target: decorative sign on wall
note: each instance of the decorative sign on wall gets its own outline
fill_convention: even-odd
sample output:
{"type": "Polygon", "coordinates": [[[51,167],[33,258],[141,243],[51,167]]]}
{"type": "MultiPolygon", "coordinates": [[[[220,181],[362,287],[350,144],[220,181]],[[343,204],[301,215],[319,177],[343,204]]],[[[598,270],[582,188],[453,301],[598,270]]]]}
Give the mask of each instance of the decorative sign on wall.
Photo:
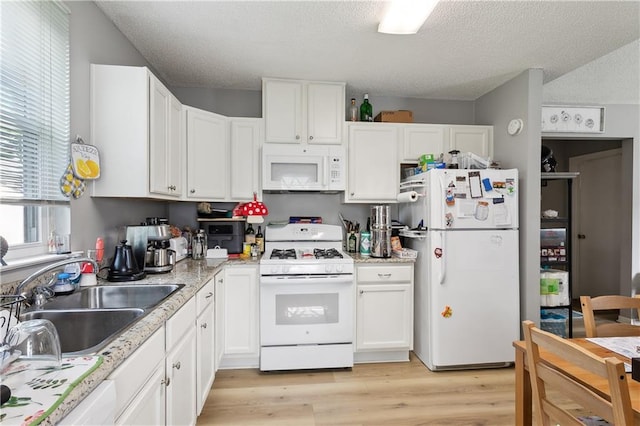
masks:
{"type": "Polygon", "coordinates": [[[542,106],[542,121],[541,132],[562,132],[585,133],[600,133],[604,132],[604,107],[587,107],[565,106],[542,106]]]}

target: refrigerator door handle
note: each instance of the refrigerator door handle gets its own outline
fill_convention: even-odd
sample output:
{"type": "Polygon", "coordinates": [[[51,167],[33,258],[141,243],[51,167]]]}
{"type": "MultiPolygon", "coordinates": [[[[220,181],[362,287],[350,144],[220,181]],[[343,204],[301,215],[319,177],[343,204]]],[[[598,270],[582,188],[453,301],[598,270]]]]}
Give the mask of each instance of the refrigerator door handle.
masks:
{"type": "Polygon", "coordinates": [[[441,258],[441,262],[439,274],[439,281],[440,285],[443,285],[446,278],[446,255],[445,238],[446,240],[445,233],[442,231],[439,232],[440,238],[441,258]]]}

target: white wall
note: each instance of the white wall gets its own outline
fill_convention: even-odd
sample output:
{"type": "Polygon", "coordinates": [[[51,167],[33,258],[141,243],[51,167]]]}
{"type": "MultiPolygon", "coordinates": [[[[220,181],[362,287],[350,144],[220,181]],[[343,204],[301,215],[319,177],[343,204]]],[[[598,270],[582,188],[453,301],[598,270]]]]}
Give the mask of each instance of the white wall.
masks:
{"type": "Polygon", "coordinates": [[[540,206],[540,177],[541,103],[543,74],[541,69],[530,69],[476,100],[476,122],[494,125],[494,151],[503,168],[515,168],[519,169],[520,207],[520,297],[521,319],[528,319],[538,322],[540,317],[539,284],[539,228],[540,206]],[[508,122],[515,118],[523,119],[524,127],[521,133],[511,137],[506,131],[508,122]]]}

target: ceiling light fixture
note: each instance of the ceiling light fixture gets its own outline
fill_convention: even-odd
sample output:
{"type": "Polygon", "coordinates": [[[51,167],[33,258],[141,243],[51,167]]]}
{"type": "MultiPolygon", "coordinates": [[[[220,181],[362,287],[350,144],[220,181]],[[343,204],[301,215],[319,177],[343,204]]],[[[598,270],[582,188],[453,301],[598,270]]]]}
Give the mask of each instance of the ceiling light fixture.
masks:
{"type": "Polygon", "coordinates": [[[378,27],[378,32],[390,34],[413,34],[417,33],[437,4],[439,0],[393,0],[389,5],[384,17],[378,27]]]}

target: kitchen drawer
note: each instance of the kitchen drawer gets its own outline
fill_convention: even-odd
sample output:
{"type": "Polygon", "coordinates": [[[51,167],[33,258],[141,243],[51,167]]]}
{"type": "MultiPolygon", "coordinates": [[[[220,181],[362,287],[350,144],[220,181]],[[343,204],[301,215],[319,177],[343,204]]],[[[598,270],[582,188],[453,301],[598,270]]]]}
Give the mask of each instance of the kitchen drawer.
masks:
{"type": "Polygon", "coordinates": [[[368,266],[358,266],[356,279],[358,284],[363,282],[372,283],[404,282],[411,282],[413,279],[413,269],[412,265],[390,265],[368,266]]]}
{"type": "Polygon", "coordinates": [[[147,379],[157,367],[160,362],[164,362],[165,351],[164,346],[165,328],[161,327],[137,350],[132,354],[109,376],[109,380],[114,380],[116,388],[116,418],[120,415],[140,389],[147,379]]]}
{"type": "Polygon", "coordinates": [[[214,298],[214,280],[212,279],[206,283],[198,292],[196,297],[197,309],[197,315],[199,315],[203,312],[207,305],[213,302],[214,298]]]}
{"type": "Polygon", "coordinates": [[[196,319],[196,298],[194,296],[166,322],[166,348],[167,352],[173,349],[174,346],[186,335],[190,328],[194,328],[196,319]]]}

